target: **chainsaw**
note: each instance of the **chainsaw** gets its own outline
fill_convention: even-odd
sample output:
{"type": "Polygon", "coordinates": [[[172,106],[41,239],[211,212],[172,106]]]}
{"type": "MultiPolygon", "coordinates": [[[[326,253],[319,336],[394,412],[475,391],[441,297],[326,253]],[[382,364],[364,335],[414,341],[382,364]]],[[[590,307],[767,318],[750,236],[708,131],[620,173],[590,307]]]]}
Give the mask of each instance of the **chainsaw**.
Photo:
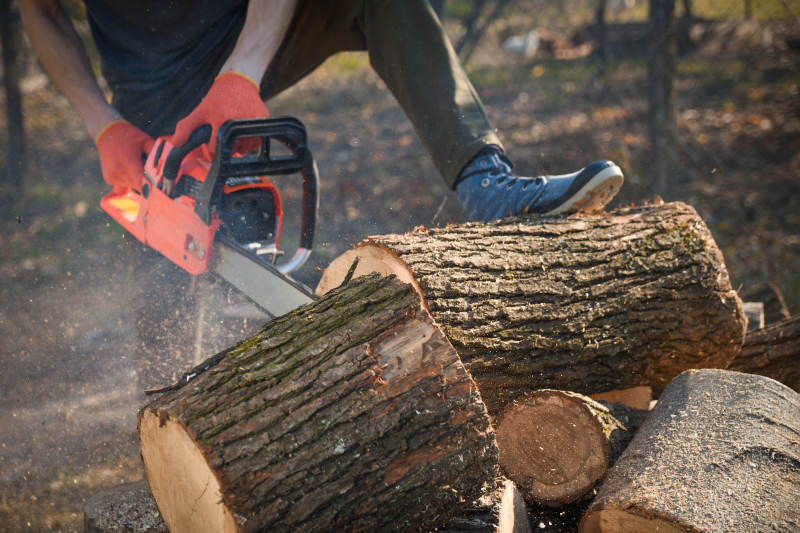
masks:
{"type": "Polygon", "coordinates": [[[278,316],[316,299],[310,289],[291,277],[291,273],[304,264],[312,248],[318,205],[318,175],[316,165],[307,144],[305,127],[295,118],[229,120],[218,130],[216,151],[212,155],[207,146],[213,129],[207,125],[196,129],[183,146],[173,146],[166,137],[159,137],[145,160],[141,189],[116,187],[101,199],[100,207],[141,242],[157,251],[193,276],[213,271],[271,315],[278,316]],[[278,249],[283,213],[279,190],[266,176],[298,174],[302,176],[302,210],[300,244],[290,260],[278,265],[276,260],[284,254],[278,249]],[[238,149],[243,144],[252,145],[260,142],[259,148],[242,153],[238,149]]]}

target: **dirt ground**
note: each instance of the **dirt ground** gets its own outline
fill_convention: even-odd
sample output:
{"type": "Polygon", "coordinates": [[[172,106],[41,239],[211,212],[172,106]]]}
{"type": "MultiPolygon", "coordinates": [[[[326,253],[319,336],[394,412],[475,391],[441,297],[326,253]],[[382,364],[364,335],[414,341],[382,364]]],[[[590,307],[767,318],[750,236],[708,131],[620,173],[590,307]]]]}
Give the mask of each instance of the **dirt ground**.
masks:
{"type": "MultiPolygon", "coordinates": [[[[93,492],[143,477],[135,431],[136,413],[146,399],[136,388],[128,238],[98,207],[99,196],[105,192],[94,147],[63,97],[44,79],[27,79],[25,106],[31,160],[22,200],[3,208],[0,223],[0,531],[82,531],[82,505],[93,492]]],[[[679,63],[676,110],[680,146],[672,196],[696,206],[723,250],[735,286],[745,289],[770,281],[781,290],[791,313],[800,313],[800,92],[798,58],[790,54],[776,60],[789,66],[775,73],[741,59],[687,58],[679,63]]],[[[417,225],[434,226],[464,220],[453,193],[445,188],[410,125],[362,53],[335,57],[296,87],[268,104],[273,115],[295,115],[306,123],[322,179],[320,222],[316,250],[297,278],[314,287],[319,273],[331,260],[368,235],[407,231],[417,225]]],[[[560,61],[540,56],[528,62],[502,52],[496,47],[475,53],[469,72],[521,175],[568,172],[601,157],[616,160],[626,173],[626,187],[612,206],[641,202],[654,196],[648,165],[646,70],[642,61],[619,62],[601,77],[590,60],[560,61]]],[[[283,247],[291,252],[296,239],[298,183],[286,183],[282,190],[287,212],[283,247]]]]}

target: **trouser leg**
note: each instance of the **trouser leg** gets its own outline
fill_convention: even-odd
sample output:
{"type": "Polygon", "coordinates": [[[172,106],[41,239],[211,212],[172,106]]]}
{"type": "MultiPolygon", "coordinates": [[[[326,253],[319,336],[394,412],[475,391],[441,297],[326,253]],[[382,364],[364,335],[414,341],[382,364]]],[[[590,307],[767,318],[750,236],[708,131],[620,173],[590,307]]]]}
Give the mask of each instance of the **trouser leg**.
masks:
{"type": "Polygon", "coordinates": [[[349,50],[368,50],[371,65],[386,84],[410,120],[416,132],[448,186],[452,187],[460,171],[481,148],[489,144],[501,145],[491,125],[478,95],[465,73],[436,16],[426,0],[357,0],[334,2],[323,0],[301,0],[284,42],[262,81],[262,95],[268,98],[297,82],[334,53],[349,50]]]}

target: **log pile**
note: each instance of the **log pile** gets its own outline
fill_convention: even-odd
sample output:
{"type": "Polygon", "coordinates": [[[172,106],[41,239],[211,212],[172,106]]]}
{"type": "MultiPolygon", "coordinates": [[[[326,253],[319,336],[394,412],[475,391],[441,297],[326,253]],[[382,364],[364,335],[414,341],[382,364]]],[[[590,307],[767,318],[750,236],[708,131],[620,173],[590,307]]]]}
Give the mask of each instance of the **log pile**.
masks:
{"type": "MultiPolygon", "coordinates": [[[[322,299],[267,323],[260,333],[211,358],[139,413],[139,434],[147,480],[160,512],[172,532],[213,528],[224,532],[267,531],[575,532],[582,517],[581,531],[645,531],[654,524],[661,531],[703,530],[710,522],[697,518],[741,501],[707,480],[696,483],[690,472],[713,465],[721,471],[751,463],[767,477],[752,488],[771,498],[769,484],[778,475],[795,484],[800,462],[797,394],[770,379],[711,368],[742,367],[737,361],[789,360],[766,347],[752,360],[743,355],[746,321],[720,252],[694,209],[677,203],[619,210],[611,214],[547,219],[534,216],[370,238],[331,263],[317,289],[322,299]],[[718,507],[705,510],[690,487],[718,507]],[[694,509],[661,512],[684,501],[694,509]],[[651,393],[662,393],[653,412],[649,412],[651,393]],[[783,428],[767,440],[773,424],[783,428]]],[[[767,528],[779,529],[796,517],[778,502],[767,528]]],[[[752,332],[747,341],[771,347],[788,332],[757,341],[752,332]]]]}

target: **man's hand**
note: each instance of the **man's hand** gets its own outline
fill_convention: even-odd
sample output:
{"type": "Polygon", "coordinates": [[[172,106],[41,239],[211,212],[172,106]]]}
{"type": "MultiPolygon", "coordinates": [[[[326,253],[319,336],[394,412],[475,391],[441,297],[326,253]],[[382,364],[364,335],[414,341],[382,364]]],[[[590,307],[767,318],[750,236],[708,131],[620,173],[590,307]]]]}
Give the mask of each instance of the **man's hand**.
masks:
{"type": "Polygon", "coordinates": [[[95,140],[98,149],[103,177],[106,182],[116,187],[126,187],[141,191],[144,169],[141,156],[149,153],[156,141],[133,125],[123,120],[119,120],[111,123],[102,130],[95,140]]]}
{"type": "MultiPolygon", "coordinates": [[[[212,135],[209,147],[211,151],[215,151],[217,130],[225,121],[232,119],[257,118],[268,117],[269,113],[259,94],[259,87],[253,80],[242,74],[235,72],[227,72],[217,77],[207,94],[199,105],[185,118],[178,123],[170,142],[176,146],[185,144],[193,131],[204,124],[212,125],[212,135]]],[[[253,139],[251,143],[245,138],[241,144],[237,142],[237,149],[244,151],[251,149],[257,149],[260,144],[260,139],[253,139]]]]}

